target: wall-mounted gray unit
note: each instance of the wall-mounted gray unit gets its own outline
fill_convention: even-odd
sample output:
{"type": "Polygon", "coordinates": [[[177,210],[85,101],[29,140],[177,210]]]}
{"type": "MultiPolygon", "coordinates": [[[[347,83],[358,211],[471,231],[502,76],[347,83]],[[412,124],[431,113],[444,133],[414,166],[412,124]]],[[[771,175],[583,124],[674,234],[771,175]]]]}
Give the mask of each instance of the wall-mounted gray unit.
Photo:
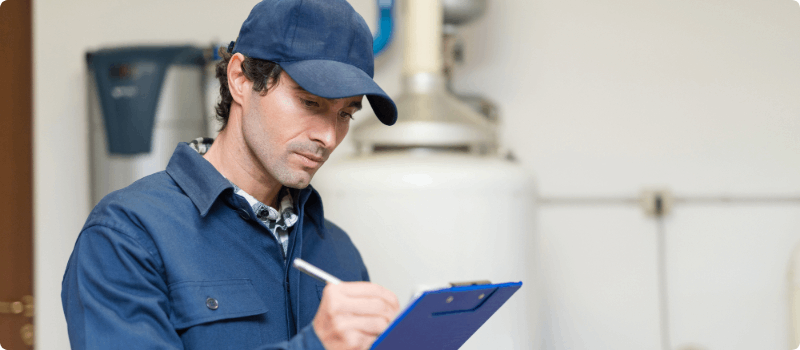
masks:
{"type": "Polygon", "coordinates": [[[87,53],[88,72],[91,150],[92,201],[93,205],[110,192],[122,188],[147,175],[164,170],[173,151],[179,142],[186,142],[206,134],[206,111],[204,107],[204,77],[206,60],[203,49],[189,46],[150,46],[146,47],[124,47],[105,49],[87,53]]]}

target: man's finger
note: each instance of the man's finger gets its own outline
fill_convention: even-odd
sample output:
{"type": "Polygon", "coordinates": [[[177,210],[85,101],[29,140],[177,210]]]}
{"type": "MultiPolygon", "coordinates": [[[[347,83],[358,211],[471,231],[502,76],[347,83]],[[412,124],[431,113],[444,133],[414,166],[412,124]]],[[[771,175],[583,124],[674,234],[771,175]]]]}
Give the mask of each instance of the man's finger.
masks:
{"type": "Polygon", "coordinates": [[[345,322],[349,328],[355,330],[368,336],[372,337],[371,341],[374,341],[376,337],[383,333],[389,325],[390,323],[381,317],[361,316],[348,318],[345,322]]]}
{"type": "Polygon", "coordinates": [[[329,285],[325,288],[333,288],[347,296],[354,298],[361,298],[378,297],[382,299],[396,311],[399,310],[399,303],[397,297],[389,290],[379,285],[367,282],[344,282],[337,285],[329,285]]]}
{"type": "Polygon", "coordinates": [[[387,323],[392,321],[396,315],[396,310],[382,299],[373,297],[374,298],[345,298],[336,301],[336,303],[332,308],[336,314],[343,316],[351,316],[358,317],[362,316],[367,317],[378,317],[384,319],[387,323]]]}

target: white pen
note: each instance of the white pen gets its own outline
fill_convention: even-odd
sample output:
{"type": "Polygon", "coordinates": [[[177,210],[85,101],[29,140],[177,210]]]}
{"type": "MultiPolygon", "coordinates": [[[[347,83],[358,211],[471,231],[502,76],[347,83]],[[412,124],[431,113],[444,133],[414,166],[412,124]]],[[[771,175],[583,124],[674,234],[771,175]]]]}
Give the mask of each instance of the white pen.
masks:
{"type": "Polygon", "coordinates": [[[322,282],[333,284],[338,284],[342,282],[342,281],[328,273],[322,270],[299,258],[295,258],[292,265],[300,271],[305,273],[310,276],[322,282]]]}

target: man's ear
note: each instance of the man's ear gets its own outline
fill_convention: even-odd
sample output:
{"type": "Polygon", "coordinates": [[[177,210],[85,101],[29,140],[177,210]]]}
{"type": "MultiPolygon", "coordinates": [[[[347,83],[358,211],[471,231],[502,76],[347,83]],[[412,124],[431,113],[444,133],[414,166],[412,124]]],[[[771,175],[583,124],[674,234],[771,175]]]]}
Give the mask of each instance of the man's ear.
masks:
{"type": "Polygon", "coordinates": [[[231,58],[227,67],[227,72],[228,86],[234,102],[238,103],[239,105],[243,105],[245,95],[252,90],[252,83],[244,74],[241,67],[245,57],[240,53],[236,53],[231,58]]]}

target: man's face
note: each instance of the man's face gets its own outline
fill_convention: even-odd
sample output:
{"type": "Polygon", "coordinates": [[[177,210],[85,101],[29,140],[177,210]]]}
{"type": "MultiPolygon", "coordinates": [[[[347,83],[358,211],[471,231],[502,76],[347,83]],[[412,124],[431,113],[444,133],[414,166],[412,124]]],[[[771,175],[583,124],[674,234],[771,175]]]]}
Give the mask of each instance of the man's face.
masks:
{"type": "Polygon", "coordinates": [[[312,177],[347,134],[352,115],[361,108],[362,95],[339,99],[327,99],[311,94],[303,89],[284,72],[275,84],[268,84],[268,92],[262,97],[259,92],[250,90],[249,102],[243,112],[242,133],[245,142],[252,155],[267,174],[285,186],[296,188],[306,188],[312,177]]]}

